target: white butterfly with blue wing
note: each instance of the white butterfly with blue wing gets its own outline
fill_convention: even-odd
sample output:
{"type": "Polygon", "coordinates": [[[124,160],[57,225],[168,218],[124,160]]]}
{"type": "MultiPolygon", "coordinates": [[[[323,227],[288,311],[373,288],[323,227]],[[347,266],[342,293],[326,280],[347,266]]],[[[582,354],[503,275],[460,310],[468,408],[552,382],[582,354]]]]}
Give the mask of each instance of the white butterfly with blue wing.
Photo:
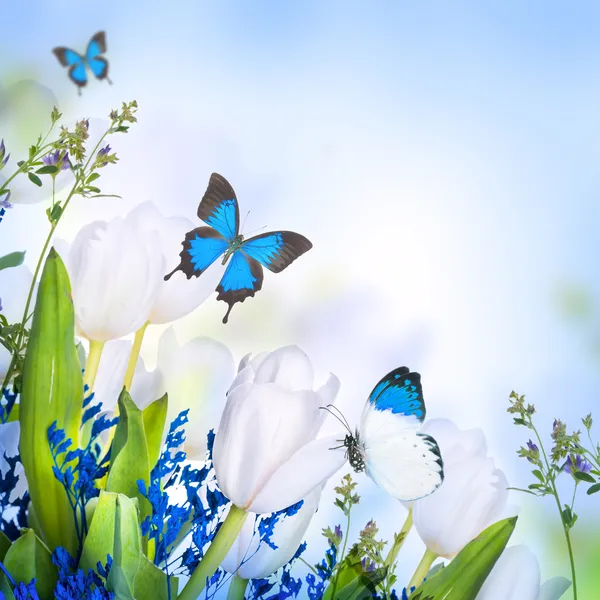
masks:
{"type": "Polygon", "coordinates": [[[360,425],[355,434],[349,433],[343,441],[350,464],[356,472],[364,471],[376,484],[393,497],[405,502],[416,500],[434,492],[443,483],[443,462],[438,445],[432,437],[419,432],[426,414],[419,373],[413,373],[406,367],[401,367],[389,373],[375,386],[368,399],[362,414],[360,425]]]}

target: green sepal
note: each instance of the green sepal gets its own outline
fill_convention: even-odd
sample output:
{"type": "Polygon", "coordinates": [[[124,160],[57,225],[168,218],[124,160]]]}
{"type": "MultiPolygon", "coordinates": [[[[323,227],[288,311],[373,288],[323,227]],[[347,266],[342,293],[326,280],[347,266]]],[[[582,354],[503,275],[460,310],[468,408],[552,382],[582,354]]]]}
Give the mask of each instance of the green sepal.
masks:
{"type": "Polygon", "coordinates": [[[178,578],[171,576],[169,584],[166,573],[158,567],[143,554],[139,570],[134,582],[135,586],[135,598],[151,598],[154,600],[170,600],[170,598],[176,598],[178,591],[178,578]],[[170,584],[170,596],[168,586],[170,584]]]}
{"type": "Polygon", "coordinates": [[[84,545],[79,565],[83,569],[95,569],[98,562],[106,564],[108,554],[113,558],[113,562],[107,583],[109,591],[114,591],[117,599],[122,600],[128,599],[133,589],[133,585],[140,565],[142,554],[140,548],[140,535],[136,505],[124,495],[105,491],[101,491],[84,545]]]}
{"type": "Polygon", "coordinates": [[[168,407],[168,397],[166,393],[165,395],[148,405],[143,411],[143,420],[148,450],[149,462],[150,471],[155,466],[158,461],[161,452],[162,442],[168,407]]]}
{"type": "Polygon", "coordinates": [[[11,546],[11,542],[9,538],[0,530],[0,562],[3,562],[7,552],[11,546]]]}
{"type": "Polygon", "coordinates": [[[28,483],[29,491],[39,526],[38,532],[51,550],[62,545],[72,556],[76,555],[78,544],[73,515],[65,490],[53,473],[54,462],[50,450],[47,435],[48,429],[54,420],[71,440],[74,448],[78,447],[83,395],[83,379],[74,341],[74,314],[69,279],[64,264],[55,250],[51,249],[46,260],[39,285],[30,336],[24,361],[19,419],[21,428],[20,439],[20,453],[28,483]]]}
{"type": "Polygon", "coordinates": [[[24,262],[25,252],[23,251],[21,252],[17,251],[8,254],[4,256],[0,257],[0,271],[8,268],[12,268],[20,266],[24,262]]]}
{"type": "Polygon", "coordinates": [[[150,477],[150,471],[143,413],[136,405],[127,391],[123,389],[118,399],[119,411],[119,419],[111,449],[111,462],[105,489],[109,492],[124,494],[130,498],[138,498],[142,521],[150,512],[150,506],[146,498],[140,494],[137,481],[142,479],[148,486],[150,477]]]}
{"type": "Polygon", "coordinates": [[[498,522],[490,526],[463,548],[459,554],[444,568],[436,574],[429,578],[410,595],[409,600],[474,600],[483,584],[506,546],[514,530],[518,517],[512,517],[498,522]]]}
{"type": "Polygon", "coordinates": [[[3,563],[6,569],[17,583],[29,584],[32,579],[36,578],[36,587],[40,600],[54,600],[54,589],[57,579],[57,571],[52,562],[51,553],[45,544],[37,537],[32,529],[27,529],[10,547],[4,558],[3,563]]]}

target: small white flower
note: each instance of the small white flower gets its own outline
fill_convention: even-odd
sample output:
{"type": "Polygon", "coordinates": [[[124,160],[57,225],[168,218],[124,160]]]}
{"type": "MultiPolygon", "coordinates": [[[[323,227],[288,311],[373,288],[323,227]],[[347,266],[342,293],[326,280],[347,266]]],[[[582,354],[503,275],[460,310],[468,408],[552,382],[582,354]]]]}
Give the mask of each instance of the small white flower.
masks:
{"type": "Polygon", "coordinates": [[[562,577],[555,577],[540,586],[540,570],[538,562],[533,553],[525,545],[518,545],[507,548],[500,557],[478,593],[476,600],[559,600],[571,585],[569,581],[562,577]]]}
{"type": "Polygon", "coordinates": [[[335,473],[345,462],[344,450],[331,450],[338,442],[339,436],[316,439],[326,414],[320,408],[332,402],[339,387],[339,380],[331,374],[328,383],[317,391],[313,391],[313,368],[307,356],[297,346],[288,346],[250,360],[245,359],[227,397],[227,401],[215,439],[213,454],[215,472],[221,490],[237,506],[245,510],[260,513],[275,512],[298,502],[335,473]]]}
{"type": "Polygon", "coordinates": [[[503,472],[495,467],[493,459],[486,456],[487,452],[485,438],[480,430],[461,431],[450,421],[443,419],[434,419],[427,422],[422,431],[433,436],[438,443],[444,462],[444,483],[434,494],[413,503],[413,519],[417,532],[429,550],[440,556],[451,558],[487,527],[505,516],[508,493],[508,483],[503,472]]]}
{"type": "Polygon", "coordinates": [[[290,561],[303,541],[306,532],[317,509],[321,494],[321,488],[317,487],[305,498],[302,506],[295,515],[286,517],[275,524],[271,540],[278,549],[274,549],[264,542],[260,544],[260,535],[255,529],[255,521],[256,515],[250,514],[244,523],[241,531],[222,564],[223,568],[230,573],[235,573],[243,579],[259,579],[268,577],[290,561]]]}

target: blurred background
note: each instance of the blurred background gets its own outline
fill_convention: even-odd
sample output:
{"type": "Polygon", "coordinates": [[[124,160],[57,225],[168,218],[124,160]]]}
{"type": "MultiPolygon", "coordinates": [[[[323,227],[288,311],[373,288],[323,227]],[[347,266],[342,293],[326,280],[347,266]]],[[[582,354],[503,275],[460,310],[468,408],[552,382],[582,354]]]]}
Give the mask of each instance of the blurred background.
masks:
{"type": "MultiPolygon", "coordinates": [[[[207,334],[227,344],[237,357],[295,342],[311,356],[322,380],[332,370],[343,380],[338,405],[353,424],[369,392],[381,376],[404,363],[422,374],[429,417],[448,417],[462,428],[483,428],[493,457],[515,487],[530,484],[527,463],[516,459],[516,449],[528,439],[506,413],[509,391],[516,390],[537,406],[540,428],[549,434],[555,416],[579,429],[581,417],[597,406],[600,381],[600,282],[598,264],[600,161],[600,4],[593,2],[530,1],[428,3],[336,1],[278,1],[78,2],[32,0],[3,6],[4,33],[0,41],[0,124],[10,152],[23,147],[46,128],[50,108],[55,101],[69,123],[84,116],[101,119],[122,101],[138,100],[139,120],[128,135],[112,138],[121,162],[103,172],[103,191],[124,197],[75,203],[62,222],[57,235],[70,241],[84,223],[124,214],[143,201],[152,200],[165,215],[184,215],[193,220],[211,172],[223,173],[237,191],[248,232],[263,226],[299,231],[312,240],[315,248],[281,275],[266,273],[263,291],[234,310],[228,326],[220,322],[227,306],[212,299],[175,326],[181,340],[207,334]],[[50,49],[63,44],[83,53],[91,35],[105,29],[112,86],[92,79],[80,97],[50,49]]],[[[513,495],[522,517],[513,541],[528,543],[540,559],[543,578],[569,572],[564,542],[554,501],[532,501],[530,496],[513,495]]],[[[32,269],[48,228],[43,205],[15,205],[0,225],[0,253],[27,248],[27,262],[32,269]]],[[[575,526],[574,534],[583,598],[594,597],[600,548],[597,497],[580,496],[577,511],[589,526],[575,526]]],[[[354,520],[355,533],[373,516],[387,538],[402,525],[406,511],[363,476],[358,476],[362,501],[354,520]]],[[[318,560],[325,548],[319,529],[340,517],[331,506],[333,479],[310,531],[308,558],[318,560]]],[[[402,555],[400,581],[410,578],[423,548],[413,533],[402,555]]],[[[149,331],[143,355],[152,367],[161,327],[149,331]]]]}

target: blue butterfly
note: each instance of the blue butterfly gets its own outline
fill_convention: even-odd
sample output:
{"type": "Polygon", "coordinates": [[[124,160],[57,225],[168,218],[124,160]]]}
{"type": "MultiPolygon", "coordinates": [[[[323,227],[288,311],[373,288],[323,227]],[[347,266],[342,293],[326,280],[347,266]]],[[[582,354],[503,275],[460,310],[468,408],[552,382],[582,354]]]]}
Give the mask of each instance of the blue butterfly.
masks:
{"type": "Polygon", "coordinates": [[[376,385],[365,404],[359,428],[353,434],[346,423],[349,433],[343,441],[350,464],[356,472],[364,471],[382,489],[400,501],[412,501],[428,495],[435,491],[443,482],[443,463],[439,447],[432,437],[419,431],[426,414],[419,373],[413,373],[406,367],[401,367],[389,373],[376,385]]]}
{"type": "Polygon", "coordinates": [[[81,92],[81,88],[87,85],[88,80],[86,67],[90,69],[97,79],[101,80],[105,79],[110,83],[112,83],[108,77],[108,61],[100,55],[106,52],[106,45],[105,32],[102,31],[95,34],[89,42],[85,56],[83,56],[73,50],[66,47],[56,47],[51,51],[55,54],[62,66],[69,67],[68,76],[78,88],[79,95],[81,92]]]}
{"type": "Polygon", "coordinates": [[[180,253],[181,263],[163,279],[167,280],[180,269],[188,278],[201,275],[215,260],[222,256],[222,265],[230,261],[216,289],[218,293],[217,300],[224,300],[229,306],[222,323],[227,323],[229,315],[235,303],[242,302],[248,297],[252,297],[261,289],[263,280],[263,266],[276,273],[282,271],[297,258],[312,248],[311,242],[302,235],[287,231],[268,232],[246,240],[239,232],[239,210],[237,198],[231,185],[219,174],[213,173],[211,177],[206,191],[198,207],[198,217],[211,227],[199,227],[187,233],[182,244],[184,249],[180,253]]]}

